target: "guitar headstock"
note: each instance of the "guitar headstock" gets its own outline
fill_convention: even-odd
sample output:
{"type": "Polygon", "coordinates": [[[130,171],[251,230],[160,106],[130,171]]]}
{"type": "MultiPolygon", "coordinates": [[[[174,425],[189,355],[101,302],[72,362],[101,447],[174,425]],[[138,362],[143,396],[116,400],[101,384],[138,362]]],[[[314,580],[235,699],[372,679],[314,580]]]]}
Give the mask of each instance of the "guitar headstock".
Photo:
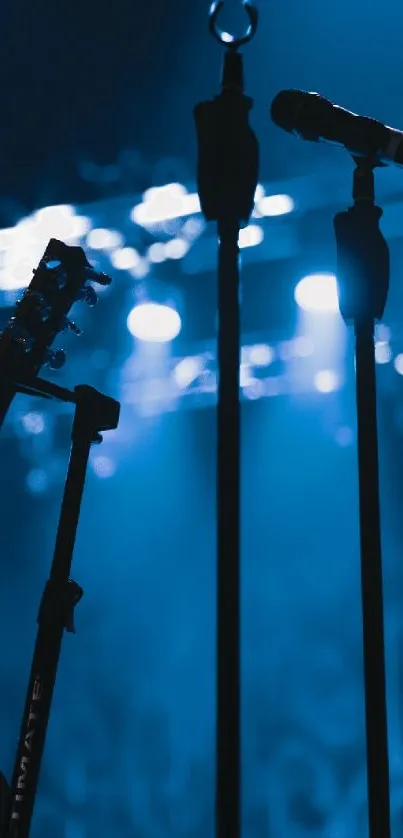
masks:
{"type": "Polygon", "coordinates": [[[0,383],[7,387],[15,382],[21,383],[35,378],[43,365],[48,364],[54,370],[64,365],[65,355],[62,350],[51,351],[51,347],[58,334],[69,329],[78,334],[82,331],[67,317],[74,303],[81,300],[92,306],[97,302],[97,296],[90,281],[105,285],[110,284],[111,279],[103,273],[96,272],[89,263],[82,248],[77,246],[69,246],[56,239],[50,239],[44,254],[38,266],[34,271],[31,283],[16,306],[15,312],[0,336],[0,383]]]}

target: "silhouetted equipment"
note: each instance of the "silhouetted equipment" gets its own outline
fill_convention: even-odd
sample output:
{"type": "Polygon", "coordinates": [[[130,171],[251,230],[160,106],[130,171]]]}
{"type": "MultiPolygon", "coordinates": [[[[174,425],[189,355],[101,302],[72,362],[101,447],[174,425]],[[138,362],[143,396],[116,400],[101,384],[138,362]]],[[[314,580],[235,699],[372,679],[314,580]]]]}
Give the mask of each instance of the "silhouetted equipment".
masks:
{"type": "Polygon", "coordinates": [[[0,336],[0,427],[3,422],[16,391],[14,383],[32,382],[45,364],[54,369],[60,368],[65,363],[65,353],[61,350],[50,350],[57,335],[68,330],[80,335],[81,330],[66,316],[75,302],[83,301],[92,307],[97,301],[96,291],[88,283],[93,281],[102,285],[109,285],[112,281],[106,274],[95,271],[88,261],[82,248],[77,246],[69,246],[56,239],[50,239],[43,256],[33,274],[30,284],[17,304],[15,312],[0,336]]]}
{"type": "Polygon", "coordinates": [[[78,386],[72,391],[38,378],[37,373],[48,358],[49,347],[59,332],[74,325],[65,318],[75,300],[83,299],[92,305],[96,298],[92,287],[85,284],[88,279],[107,284],[111,279],[92,270],[81,248],[67,246],[56,240],[51,240],[28,288],[0,339],[0,376],[2,420],[14,395],[18,392],[58,399],[75,405],[71,451],[50,576],[44,591],[38,614],[38,629],[11,786],[0,773],[0,838],[28,838],[30,829],[64,630],[74,632],[74,608],[84,594],[81,587],[69,577],[91,444],[102,442],[101,431],[117,429],[121,407],[118,402],[87,386],[78,386]]]}
{"type": "Polygon", "coordinates": [[[379,226],[383,211],[375,205],[374,184],[374,169],[384,161],[399,162],[399,155],[403,153],[403,134],[366,118],[360,117],[338,108],[318,95],[294,91],[283,91],[273,101],[271,110],[274,121],[286,130],[312,140],[325,139],[343,145],[354,152],[353,206],[334,217],[337,252],[337,272],[340,311],[346,322],[353,321],[355,333],[356,394],[358,441],[359,503],[363,637],[369,830],[370,838],[391,838],[390,796],[384,637],[383,589],[379,481],[374,322],[382,318],[388,294],[390,268],[388,247],[379,226]]]}
{"type": "Polygon", "coordinates": [[[325,142],[345,148],[353,155],[371,159],[379,165],[388,164],[403,165],[403,131],[392,128],[372,118],[358,115],[334,104],[317,93],[294,90],[284,90],[277,95],[271,104],[271,115],[274,122],[281,128],[305,140],[316,142],[325,142]]]}
{"type": "Polygon", "coordinates": [[[245,35],[237,38],[219,30],[217,20],[223,2],[214,2],[210,10],[210,32],[227,47],[224,59],[220,94],[212,100],[198,104],[194,110],[198,142],[198,189],[202,211],[208,221],[216,220],[219,240],[218,263],[218,388],[217,517],[217,719],[216,744],[216,838],[239,838],[241,790],[240,775],[240,452],[240,403],[239,399],[240,323],[239,232],[252,213],[258,177],[258,143],[248,121],[253,100],[243,94],[243,63],[238,48],[253,38],[257,25],[257,13],[251,3],[243,2],[249,18],[249,26],[245,35]]]}
{"type": "Polygon", "coordinates": [[[353,321],[355,333],[356,391],[357,411],[362,604],[367,760],[368,805],[370,838],[391,838],[390,802],[383,603],[383,587],[379,479],[374,325],[383,315],[388,293],[390,268],[388,247],[378,225],[383,211],[374,204],[374,162],[363,158],[355,158],[356,164],[353,191],[354,205],[346,211],[336,215],[334,221],[337,249],[337,269],[340,311],[346,321],[353,321]]]}

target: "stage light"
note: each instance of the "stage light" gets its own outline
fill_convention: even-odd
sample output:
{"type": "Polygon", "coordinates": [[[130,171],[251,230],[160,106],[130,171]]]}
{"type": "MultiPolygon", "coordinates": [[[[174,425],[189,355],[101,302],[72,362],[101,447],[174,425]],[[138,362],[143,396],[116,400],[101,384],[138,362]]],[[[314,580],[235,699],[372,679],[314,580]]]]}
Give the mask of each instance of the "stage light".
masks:
{"type": "Polygon", "coordinates": [[[143,279],[149,274],[150,270],[150,263],[145,259],[140,259],[140,261],[130,269],[131,275],[136,279],[143,279]]]}
{"type": "Polygon", "coordinates": [[[381,364],[385,364],[390,362],[392,357],[392,353],[390,345],[387,341],[379,341],[375,343],[375,359],[376,363],[381,364]]]}
{"type": "Polygon", "coordinates": [[[314,385],[316,390],[322,393],[329,393],[334,391],[338,389],[340,385],[339,379],[338,375],[334,372],[330,370],[323,370],[316,373],[314,380],[314,385]]]}
{"type": "Polygon", "coordinates": [[[30,411],[23,416],[21,420],[22,425],[26,433],[36,435],[42,433],[45,429],[45,418],[43,414],[39,412],[35,411],[30,411]]]}
{"type": "Polygon", "coordinates": [[[91,465],[93,470],[98,477],[104,479],[111,478],[116,472],[116,465],[112,459],[106,456],[102,455],[95,455],[91,460],[91,465]]]}
{"type": "Polygon", "coordinates": [[[319,273],[306,276],[299,281],[295,289],[294,296],[295,300],[300,308],[308,311],[319,312],[334,312],[339,311],[337,281],[335,275],[330,273],[319,273]]]}
{"type": "Polygon", "coordinates": [[[73,205],[66,204],[66,205],[60,204],[62,205],[53,205],[44,207],[35,211],[33,217],[33,218],[37,220],[38,224],[43,223],[49,224],[52,227],[54,223],[59,224],[61,218],[72,218],[75,214],[75,209],[73,205]]]}
{"type": "Polygon", "coordinates": [[[56,205],[42,208],[38,210],[29,218],[32,228],[32,238],[42,241],[47,243],[48,239],[52,237],[58,238],[65,241],[81,238],[88,233],[91,227],[91,222],[88,217],[76,215],[74,206],[70,205],[56,205]]]}
{"type": "Polygon", "coordinates": [[[116,269],[123,270],[129,270],[135,267],[141,259],[140,254],[134,248],[128,247],[118,248],[110,253],[110,259],[112,264],[116,269]]]}
{"type": "Polygon", "coordinates": [[[202,234],[205,228],[205,223],[203,218],[199,218],[193,217],[184,222],[182,229],[182,235],[185,235],[188,240],[192,241],[198,237],[202,234]]]}
{"type": "Polygon", "coordinates": [[[95,228],[89,232],[86,239],[86,243],[88,247],[94,250],[107,250],[122,247],[123,243],[123,236],[117,231],[101,228],[95,228]]]}
{"type": "Polygon", "coordinates": [[[33,269],[41,257],[48,241],[52,237],[66,241],[70,241],[83,236],[89,229],[91,225],[90,220],[83,216],[77,216],[74,207],[70,205],[48,206],[38,210],[31,215],[23,218],[12,228],[4,230],[0,236],[0,248],[4,253],[0,274],[0,289],[11,290],[27,287],[30,281],[33,269]]]}
{"type": "Polygon", "coordinates": [[[165,245],[160,242],[155,242],[149,247],[148,252],[148,258],[152,263],[156,264],[164,262],[166,259],[165,245]]]}
{"type": "Polygon", "coordinates": [[[239,237],[239,245],[240,249],[259,245],[263,241],[264,235],[263,229],[257,225],[248,225],[248,226],[240,230],[239,237]]]}
{"type": "Polygon", "coordinates": [[[241,389],[248,386],[256,380],[253,375],[251,365],[247,363],[241,363],[240,368],[239,381],[241,389]]]}
{"type": "Polygon", "coordinates": [[[257,204],[264,198],[265,194],[265,190],[262,184],[259,183],[256,188],[254,198],[255,204],[257,204]]]}
{"type": "Polygon", "coordinates": [[[71,233],[64,236],[66,242],[70,241],[73,242],[81,239],[88,234],[91,228],[91,220],[89,217],[76,215],[74,218],[71,233]]]}
{"type": "Polygon", "coordinates": [[[275,217],[291,213],[294,210],[295,206],[293,199],[288,195],[278,194],[280,195],[268,195],[263,197],[256,201],[256,209],[259,214],[265,217],[275,217]]]}
{"type": "Polygon", "coordinates": [[[396,371],[399,375],[403,375],[403,354],[399,354],[395,357],[394,362],[394,364],[396,371]]]}
{"type": "Polygon", "coordinates": [[[249,347],[248,352],[248,359],[249,363],[255,366],[267,366],[273,361],[274,357],[274,353],[273,349],[269,346],[265,344],[257,344],[249,347]]]}
{"type": "Polygon", "coordinates": [[[127,320],[127,326],[131,334],[139,340],[150,342],[168,342],[172,340],[179,334],[181,327],[181,320],[177,311],[169,306],[150,302],[146,302],[135,306],[129,314],[127,320]]]}
{"type": "Polygon", "coordinates": [[[142,203],[134,207],[130,213],[130,217],[133,222],[143,227],[152,226],[170,220],[183,217],[201,212],[199,197],[197,193],[189,194],[183,185],[176,183],[172,183],[162,187],[158,187],[147,190],[144,194],[142,203]]]}
{"type": "Polygon", "coordinates": [[[188,251],[190,246],[188,242],[184,239],[179,238],[175,238],[165,243],[165,257],[174,260],[178,260],[184,257],[188,251]]]}
{"type": "Polygon", "coordinates": [[[251,379],[248,383],[243,386],[243,394],[246,399],[251,400],[257,400],[261,398],[265,395],[265,386],[264,382],[258,379],[251,379]]]}
{"type": "Polygon", "coordinates": [[[47,490],[49,486],[49,481],[48,477],[46,473],[43,469],[37,468],[33,468],[27,474],[25,483],[27,491],[31,494],[35,495],[39,495],[44,494],[47,490]]]}
{"type": "Polygon", "coordinates": [[[197,356],[186,357],[177,364],[174,370],[174,377],[177,384],[180,389],[186,389],[200,375],[203,370],[203,362],[201,358],[197,356]]]}

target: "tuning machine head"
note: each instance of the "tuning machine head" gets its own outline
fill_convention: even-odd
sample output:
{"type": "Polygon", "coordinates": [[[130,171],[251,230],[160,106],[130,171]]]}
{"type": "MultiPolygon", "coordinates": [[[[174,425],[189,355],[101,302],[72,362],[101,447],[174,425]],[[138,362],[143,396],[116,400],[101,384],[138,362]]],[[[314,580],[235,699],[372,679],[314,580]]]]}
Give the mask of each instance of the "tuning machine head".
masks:
{"type": "Polygon", "coordinates": [[[79,295],[78,300],[86,303],[90,307],[94,307],[98,301],[98,297],[94,288],[90,285],[85,285],[81,290],[79,295]]]}
{"type": "Polygon", "coordinates": [[[82,329],[79,327],[71,320],[67,317],[64,317],[62,323],[60,330],[61,332],[68,331],[72,331],[76,336],[80,336],[82,333],[82,329]]]}
{"type": "Polygon", "coordinates": [[[62,368],[66,361],[66,352],[62,349],[53,350],[49,349],[46,353],[44,363],[48,365],[50,369],[54,370],[58,370],[62,368]]]}
{"type": "Polygon", "coordinates": [[[112,281],[111,277],[102,272],[98,272],[90,266],[87,266],[84,271],[86,280],[95,282],[101,285],[106,286],[111,285],[112,281]]]}

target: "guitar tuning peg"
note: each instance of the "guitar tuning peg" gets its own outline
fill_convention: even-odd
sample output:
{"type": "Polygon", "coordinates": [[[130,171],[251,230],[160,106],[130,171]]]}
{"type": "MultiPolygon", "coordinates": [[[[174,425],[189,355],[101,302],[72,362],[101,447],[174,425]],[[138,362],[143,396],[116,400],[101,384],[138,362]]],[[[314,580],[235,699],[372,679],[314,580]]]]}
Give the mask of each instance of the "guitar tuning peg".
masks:
{"type": "Polygon", "coordinates": [[[81,290],[78,300],[86,303],[90,308],[96,305],[98,301],[98,297],[95,291],[92,286],[84,286],[81,290]]]}
{"type": "Polygon", "coordinates": [[[98,272],[90,267],[85,269],[84,273],[87,280],[93,281],[99,284],[106,286],[111,284],[112,280],[109,276],[102,272],[98,272]]]}
{"type": "Polygon", "coordinates": [[[59,349],[57,350],[47,350],[45,357],[45,362],[51,369],[56,370],[61,369],[64,365],[66,361],[66,355],[65,350],[59,349]]]}
{"type": "Polygon", "coordinates": [[[62,324],[61,331],[65,331],[69,330],[74,332],[79,337],[82,333],[82,329],[79,327],[72,321],[69,318],[65,317],[62,324]]]}

